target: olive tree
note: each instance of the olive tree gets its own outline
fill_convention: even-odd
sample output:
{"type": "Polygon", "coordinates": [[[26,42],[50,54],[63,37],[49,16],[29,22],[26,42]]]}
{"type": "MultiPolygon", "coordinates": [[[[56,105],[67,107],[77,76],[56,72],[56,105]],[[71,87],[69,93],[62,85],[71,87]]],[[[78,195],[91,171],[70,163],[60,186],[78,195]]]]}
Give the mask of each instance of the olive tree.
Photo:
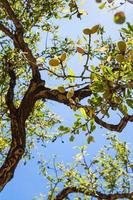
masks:
{"type": "MultiPolygon", "coordinates": [[[[120,40],[113,42],[111,38],[104,40],[104,27],[98,23],[92,27],[85,27],[83,30],[83,36],[76,43],[71,39],[66,37],[65,40],[61,40],[58,35],[58,26],[53,24],[52,19],[59,20],[63,18],[71,20],[76,16],[79,21],[86,12],[80,9],[78,1],[72,0],[51,0],[47,1],[27,0],[0,0],[0,71],[1,75],[0,80],[0,90],[1,98],[0,102],[1,108],[1,114],[0,123],[1,127],[0,144],[1,157],[0,180],[0,191],[10,181],[14,174],[16,168],[23,155],[30,155],[30,150],[33,146],[32,139],[37,136],[42,140],[55,139],[59,136],[68,133],[72,142],[76,134],[79,134],[81,130],[85,132],[88,143],[94,141],[93,134],[97,124],[111,131],[121,132],[126,127],[127,123],[133,121],[133,116],[131,112],[133,105],[132,95],[133,81],[132,65],[133,57],[132,41],[133,27],[129,22],[120,32],[120,40]],[[52,135],[47,134],[49,128],[60,121],[58,117],[49,110],[45,104],[49,99],[69,107],[75,112],[76,120],[72,127],[66,127],[62,125],[58,127],[58,134],[52,135]],[[82,69],[79,73],[73,67],[68,67],[68,60],[76,54],[83,58],[82,69]],[[37,44],[41,39],[41,32],[52,34],[50,44],[46,36],[46,44],[44,49],[39,49],[37,44]],[[48,86],[45,77],[40,76],[42,72],[56,80],[60,80],[60,84],[55,87],[48,86]],[[111,119],[116,111],[120,115],[118,124],[111,123],[106,119],[111,119]],[[94,34],[97,38],[95,41],[94,34]]],[[[119,24],[125,22],[125,14],[122,12],[114,16],[114,21],[119,24]]],[[[103,10],[105,6],[115,6],[115,1],[105,1],[98,7],[103,10]]]]}

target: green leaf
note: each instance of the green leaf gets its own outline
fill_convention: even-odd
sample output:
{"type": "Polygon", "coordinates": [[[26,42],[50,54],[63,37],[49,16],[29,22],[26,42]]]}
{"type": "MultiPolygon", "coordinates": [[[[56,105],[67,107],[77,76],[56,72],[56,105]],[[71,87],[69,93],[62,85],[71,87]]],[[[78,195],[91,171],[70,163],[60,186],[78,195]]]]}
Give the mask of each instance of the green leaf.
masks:
{"type": "Polygon", "coordinates": [[[58,59],[52,59],[49,61],[49,65],[53,67],[57,67],[60,63],[58,59]]]}
{"type": "Polygon", "coordinates": [[[133,109],[133,99],[126,99],[126,103],[129,104],[127,105],[133,109]]]}
{"type": "Polygon", "coordinates": [[[122,104],[120,106],[121,111],[125,114],[126,114],[127,116],[128,112],[126,105],[122,104]]]}
{"type": "Polygon", "coordinates": [[[79,109],[79,110],[84,118],[87,119],[88,117],[84,108],[82,107],[80,108],[79,109]]]}
{"type": "Polygon", "coordinates": [[[102,2],[99,6],[99,9],[103,9],[105,7],[106,3],[105,1],[103,4],[102,2]]]}
{"type": "Polygon", "coordinates": [[[72,134],[69,139],[70,142],[73,142],[75,138],[72,134]]]}
{"type": "Polygon", "coordinates": [[[90,121],[90,132],[92,132],[96,129],[95,122],[95,121],[93,117],[90,121]]]}
{"type": "Polygon", "coordinates": [[[65,88],[62,86],[60,86],[56,89],[61,93],[65,93],[65,88]]]}
{"type": "Polygon", "coordinates": [[[82,126],[82,131],[86,131],[87,129],[87,128],[86,124],[82,126]]]}
{"type": "Polygon", "coordinates": [[[74,89],[73,88],[71,89],[67,92],[67,98],[70,99],[73,97],[74,93],[74,89]]]}
{"type": "Polygon", "coordinates": [[[95,142],[94,137],[90,135],[89,135],[87,139],[88,144],[93,143],[91,142],[95,142]]]}
{"type": "Polygon", "coordinates": [[[75,74],[73,70],[73,69],[68,67],[68,74],[69,76],[73,76],[74,77],[69,77],[67,78],[71,83],[75,81],[75,76],[74,78],[75,74]]]}
{"type": "Polygon", "coordinates": [[[65,133],[69,133],[71,131],[69,127],[61,126],[59,126],[58,130],[64,133],[65,135],[65,133]]]}

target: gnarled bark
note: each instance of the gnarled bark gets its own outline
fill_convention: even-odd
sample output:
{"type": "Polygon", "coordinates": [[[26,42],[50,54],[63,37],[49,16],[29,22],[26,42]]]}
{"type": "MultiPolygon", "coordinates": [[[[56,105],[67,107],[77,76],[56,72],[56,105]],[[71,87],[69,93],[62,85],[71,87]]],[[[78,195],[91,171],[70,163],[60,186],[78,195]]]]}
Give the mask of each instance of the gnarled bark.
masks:
{"type": "Polygon", "coordinates": [[[0,192],[3,189],[6,184],[10,181],[14,174],[14,172],[19,162],[20,161],[25,150],[26,140],[25,125],[20,119],[16,114],[16,116],[12,115],[11,118],[11,126],[12,140],[11,144],[10,149],[4,162],[1,168],[0,169],[0,192]]]}

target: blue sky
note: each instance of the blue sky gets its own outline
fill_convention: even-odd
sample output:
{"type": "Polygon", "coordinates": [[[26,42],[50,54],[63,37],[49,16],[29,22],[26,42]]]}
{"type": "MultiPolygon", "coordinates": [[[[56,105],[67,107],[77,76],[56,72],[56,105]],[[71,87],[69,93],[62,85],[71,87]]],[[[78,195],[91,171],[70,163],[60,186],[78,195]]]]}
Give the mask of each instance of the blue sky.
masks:
{"type": "MultiPolygon", "coordinates": [[[[0,200],[32,200],[34,196],[39,196],[40,192],[41,193],[45,194],[46,188],[46,183],[43,177],[39,173],[37,162],[37,158],[29,162],[25,167],[21,161],[17,168],[13,179],[9,182],[5,188],[0,194],[0,200]]],[[[96,24],[100,24],[106,26],[107,35],[113,37],[115,41],[119,36],[117,30],[121,28],[122,26],[117,25],[113,23],[113,15],[115,11],[105,12],[98,9],[98,5],[94,4],[92,0],[88,0],[88,2],[85,6],[88,12],[88,15],[83,17],[83,19],[79,20],[75,18],[71,22],[63,20],[55,22],[60,25],[61,25],[60,34],[62,38],[70,36],[75,40],[79,39],[78,38],[82,34],[82,30],[86,27],[90,27],[96,24]]],[[[85,143],[85,138],[81,134],[79,138],[78,136],[74,142],[75,143],[70,143],[67,137],[64,138],[65,143],[63,145],[60,139],[54,143],[49,143],[46,148],[37,147],[35,150],[36,152],[36,156],[39,156],[40,152],[45,158],[51,157],[52,154],[59,154],[59,159],[65,162],[72,162],[72,155],[77,152],[73,151],[73,146],[81,145],[85,143]]],[[[70,109],[63,105],[53,102],[48,102],[47,105],[55,112],[62,117],[65,125],[71,125],[73,120],[74,120],[73,113],[70,109]]],[[[100,148],[103,144],[105,139],[103,135],[107,132],[107,130],[98,128],[94,134],[96,143],[89,145],[88,151],[91,156],[95,154],[100,148]]],[[[124,129],[123,133],[119,134],[122,139],[128,142],[131,148],[133,144],[133,140],[131,132],[131,123],[124,129]]],[[[126,12],[127,18],[131,20],[133,16],[132,12],[133,6],[128,4],[125,8],[125,5],[123,9],[126,12]]],[[[52,79],[46,79],[50,85],[53,85],[52,79]]],[[[77,60],[75,59],[70,62],[76,64],[77,60]]],[[[43,41],[41,47],[43,49],[43,41]]],[[[44,76],[42,73],[42,77],[44,76]]],[[[115,121],[115,119],[112,120],[115,121]]]]}

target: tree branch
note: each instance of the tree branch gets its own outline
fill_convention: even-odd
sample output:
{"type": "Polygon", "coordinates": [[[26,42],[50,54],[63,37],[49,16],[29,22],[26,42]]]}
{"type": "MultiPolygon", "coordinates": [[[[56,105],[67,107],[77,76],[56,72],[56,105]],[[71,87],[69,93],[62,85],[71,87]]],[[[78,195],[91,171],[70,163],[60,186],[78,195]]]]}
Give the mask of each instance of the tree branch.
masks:
{"type": "Polygon", "coordinates": [[[8,62],[5,60],[7,68],[7,72],[8,72],[10,78],[9,87],[6,97],[6,103],[8,108],[10,112],[10,113],[14,113],[16,112],[16,108],[15,108],[13,100],[14,100],[14,90],[16,83],[16,75],[13,69],[12,70],[12,66],[10,62],[8,62]]]}
{"type": "MultiPolygon", "coordinates": [[[[60,93],[57,89],[53,89],[53,90],[49,88],[45,87],[41,87],[43,88],[39,88],[41,89],[37,91],[36,95],[36,99],[42,99],[42,98],[56,101],[60,103],[62,103],[66,105],[70,106],[69,98],[68,100],[67,97],[67,91],[63,93],[60,93]]],[[[89,96],[91,96],[92,93],[91,90],[90,90],[88,85],[75,91],[73,96],[72,98],[74,101],[77,97],[79,100],[79,101],[89,96]]]]}
{"type": "MultiPolygon", "coordinates": [[[[61,93],[57,90],[53,90],[45,87],[40,89],[42,90],[38,91],[37,90],[36,99],[40,99],[42,98],[56,101],[64,104],[70,107],[71,107],[71,103],[67,97],[67,92],[63,93],[63,94],[61,93]]],[[[129,121],[132,122],[133,120],[133,115],[127,115],[122,118],[118,124],[114,125],[115,124],[110,124],[106,122],[104,122],[101,118],[100,120],[97,116],[93,117],[95,118],[95,122],[105,128],[109,130],[114,131],[121,132],[126,126],[129,121]]],[[[78,97],[79,101],[89,96],[91,96],[92,93],[88,85],[84,87],[75,91],[73,96],[72,98],[74,101],[76,97],[77,99],[78,97]]]]}
{"type": "Polygon", "coordinates": [[[14,38],[14,36],[8,28],[1,23],[3,22],[0,22],[0,29],[4,34],[5,32],[5,36],[6,35],[12,39],[14,38]]]}
{"type": "Polygon", "coordinates": [[[17,18],[9,3],[7,0],[1,0],[1,2],[3,6],[10,18],[13,22],[16,28],[17,29],[21,30],[23,32],[24,31],[23,28],[22,24],[20,22],[17,18]]]}
{"type": "Polygon", "coordinates": [[[14,172],[16,168],[24,153],[26,144],[26,139],[25,122],[26,120],[29,116],[34,106],[35,102],[35,98],[36,90],[40,87],[44,86],[44,81],[36,82],[32,80],[28,89],[24,96],[19,108],[17,110],[15,107],[13,103],[14,92],[15,82],[16,82],[15,78],[16,78],[14,73],[11,69],[11,71],[9,71],[10,79],[9,89],[8,90],[6,100],[10,113],[11,125],[11,130],[12,140],[11,145],[6,158],[3,164],[0,169],[0,191],[3,190],[4,186],[11,180],[14,174],[14,172]]]}
{"type": "Polygon", "coordinates": [[[45,82],[41,80],[37,82],[33,79],[32,79],[28,89],[25,94],[22,100],[18,110],[19,114],[24,120],[28,119],[28,118],[34,107],[35,102],[37,101],[36,96],[37,91],[40,90],[40,89],[45,87],[45,82]]]}
{"type": "Polygon", "coordinates": [[[16,77],[15,73],[12,68],[11,63],[8,63],[6,60],[8,75],[9,73],[10,79],[9,88],[6,97],[6,103],[10,113],[9,112],[9,116],[11,120],[11,133],[12,139],[9,151],[8,152],[7,156],[3,164],[0,169],[0,191],[3,189],[7,182],[9,182],[13,176],[13,175],[18,163],[20,160],[24,152],[26,140],[25,142],[26,135],[25,132],[24,120],[20,121],[20,119],[18,116],[18,112],[14,104],[14,90],[16,82],[16,77]]]}
{"type": "Polygon", "coordinates": [[[6,26],[5,28],[1,26],[1,29],[5,34],[8,33],[8,37],[9,36],[12,40],[13,39],[14,45],[16,48],[21,49],[25,54],[26,59],[27,57],[28,62],[32,69],[33,78],[36,80],[40,80],[40,73],[38,69],[38,66],[36,60],[28,46],[28,45],[24,40],[23,36],[24,32],[24,29],[22,24],[19,20],[15,14],[8,1],[6,0],[1,0],[1,2],[8,15],[13,22],[16,28],[16,31],[14,35],[13,36],[12,38],[12,35],[10,34],[9,33],[9,31],[7,33],[7,30],[6,26]]]}
{"type": "Polygon", "coordinates": [[[106,200],[111,200],[122,199],[126,198],[131,200],[132,198],[133,200],[133,192],[131,193],[125,193],[119,194],[121,193],[110,194],[106,194],[96,191],[89,191],[89,189],[87,190],[88,189],[84,189],[81,187],[68,187],[64,188],[61,192],[60,191],[54,199],[55,200],[62,200],[66,198],[69,194],[74,193],[79,193],[90,196],[95,197],[95,198],[103,200],[103,199],[106,200]]]}
{"type": "Polygon", "coordinates": [[[112,131],[122,132],[122,131],[126,126],[129,121],[132,122],[133,120],[133,115],[126,115],[128,116],[124,116],[117,125],[111,124],[110,124],[106,122],[101,119],[99,119],[96,115],[95,118],[95,122],[105,128],[112,131]]]}

